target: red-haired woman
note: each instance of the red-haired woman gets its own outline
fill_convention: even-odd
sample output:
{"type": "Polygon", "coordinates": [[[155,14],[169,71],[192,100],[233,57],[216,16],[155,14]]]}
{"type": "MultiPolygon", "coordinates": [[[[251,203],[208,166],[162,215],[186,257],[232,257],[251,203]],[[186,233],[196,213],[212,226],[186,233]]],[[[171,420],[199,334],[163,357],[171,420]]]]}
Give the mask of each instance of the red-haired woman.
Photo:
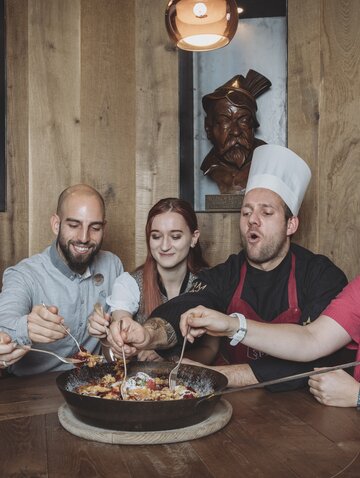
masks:
{"type": "MultiPolygon", "coordinates": [[[[198,229],[197,217],[192,207],[187,201],[176,198],[165,198],[157,202],[149,211],[145,229],[147,249],[147,256],[144,264],[139,267],[131,274],[125,272],[118,277],[114,283],[111,295],[107,299],[112,317],[112,322],[119,321],[121,317],[130,315],[138,322],[143,324],[154,309],[162,303],[189,290],[192,282],[200,270],[208,265],[203,257],[199,240],[200,233],[198,229]]],[[[106,328],[110,322],[110,318],[107,313],[103,318],[95,313],[89,319],[89,333],[100,338],[105,338],[106,328]]],[[[137,357],[143,360],[153,360],[160,357],[153,351],[144,351],[137,357]]],[[[202,361],[206,362],[206,356],[200,350],[202,361]]]]}

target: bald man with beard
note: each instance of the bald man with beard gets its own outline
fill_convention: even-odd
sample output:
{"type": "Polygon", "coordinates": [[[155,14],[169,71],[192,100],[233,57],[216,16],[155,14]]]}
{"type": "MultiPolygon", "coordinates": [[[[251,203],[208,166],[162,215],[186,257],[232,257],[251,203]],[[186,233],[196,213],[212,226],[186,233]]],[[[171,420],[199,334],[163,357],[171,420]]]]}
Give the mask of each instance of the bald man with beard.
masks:
{"type": "MultiPolygon", "coordinates": [[[[0,331],[4,332],[7,347],[2,347],[6,353],[15,344],[22,346],[32,346],[54,352],[62,356],[73,356],[77,350],[76,344],[67,333],[67,329],[90,353],[99,353],[100,342],[87,333],[87,320],[96,302],[104,303],[117,276],[123,272],[123,266],[119,258],[110,252],[101,250],[106,223],[104,200],[98,191],[86,184],[78,184],[65,189],[59,197],[56,213],[52,215],[50,220],[52,231],[56,237],[55,241],[42,252],[24,260],[4,272],[3,287],[0,296],[0,331]]],[[[60,362],[54,357],[30,352],[23,357],[16,355],[17,361],[3,359],[1,363],[2,368],[9,366],[8,371],[16,375],[28,375],[52,371],[65,370],[73,366],[60,362]]]]}

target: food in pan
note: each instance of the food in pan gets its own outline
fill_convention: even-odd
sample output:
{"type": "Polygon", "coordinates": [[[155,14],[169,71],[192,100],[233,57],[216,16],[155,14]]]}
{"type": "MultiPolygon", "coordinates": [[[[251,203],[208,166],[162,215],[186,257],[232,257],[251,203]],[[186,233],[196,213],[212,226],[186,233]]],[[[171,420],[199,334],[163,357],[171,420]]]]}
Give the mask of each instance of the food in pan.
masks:
{"type": "MultiPolygon", "coordinates": [[[[127,400],[138,401],[156,401],[185,399],[198,398],[199,394],[189,386],[178,384],[173,391],[168,388],[168,376],[162,376],[152,377],[143,372],[137,372],[136,375],[127,379],[125,384],[127,400]]],[[[115,400],[122,400],[121,396],[120,389],[124,375],[123,370],[121,366],[116,366],[114,370],[114,374],[107,374],[97,380],[87,384],[78,386],[75,391],[80,394],[99,398],[115,400]]]]}
{"type": "Polygon", "coordinates": [[[82,361],[82,362],[83,363],[79,365],[85,364],[89,367],[93,367],[98,364],[103,362],[104,358],[102,355],[98,355],[92,354],[82,346],[80,345],[81,350],[76,353],[71,357],[82,361]]]}

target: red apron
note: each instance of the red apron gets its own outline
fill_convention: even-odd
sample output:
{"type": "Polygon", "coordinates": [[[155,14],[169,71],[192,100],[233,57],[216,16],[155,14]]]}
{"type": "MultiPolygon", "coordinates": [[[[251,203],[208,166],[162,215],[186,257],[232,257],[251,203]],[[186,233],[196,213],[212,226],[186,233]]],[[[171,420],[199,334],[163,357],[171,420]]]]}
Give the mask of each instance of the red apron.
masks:
{"type": "MultiPolygon", "coordinates": [[[[295,273],[295,257],[292,253],[291,262],[291,269],[288,284],[288,294],[289,308],[274,319],[270,323],[298,323],[301,315],[301,311],[298,306],[295,273]]],[[[227,314],[235,312],[242,313],[248,319],[264,322],[247,302],[241,299],[247,268],[246,262],[244,262],[241,268],[240,277],[240,281],[228,307],[227,314]]],[[[261,357],[263,353],[239,343],[237,346],[231,346],[227,340],[225,347],[224,354],[228,363],[246,363],[261,357]]]]}

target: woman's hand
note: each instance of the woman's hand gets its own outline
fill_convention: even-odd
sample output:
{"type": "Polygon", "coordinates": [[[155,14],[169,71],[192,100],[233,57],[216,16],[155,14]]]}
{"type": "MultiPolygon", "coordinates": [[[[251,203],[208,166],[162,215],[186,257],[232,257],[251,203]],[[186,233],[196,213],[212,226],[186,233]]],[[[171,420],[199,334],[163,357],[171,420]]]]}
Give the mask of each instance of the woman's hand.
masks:
{"type": "Polygon", "coordinates": [[[355,407],[357,404],[357,400],[360,388],[360,383],[356,381],[353,377],[343,370],[340,369],[326,373],[317,375],[310,377],[308,382],[310,389],[310,391],[319,402],[327,406],[348,407],[355,407]]]}
{"type": "Polygon", "coordinates": [[[128,313],[117,314],[113,313],[112,321],[109,328],[109,332],[107,339],[114,354],[118,357],[122,357],[122,348],[124,347],[125,356],[129,357],[137,355],[146,341],[147,337],[147,331],[142,325],[133,320],[132,316],[128,313]],[[120,320],[121,322],[121,332],[120,329],[120,320]]]}

